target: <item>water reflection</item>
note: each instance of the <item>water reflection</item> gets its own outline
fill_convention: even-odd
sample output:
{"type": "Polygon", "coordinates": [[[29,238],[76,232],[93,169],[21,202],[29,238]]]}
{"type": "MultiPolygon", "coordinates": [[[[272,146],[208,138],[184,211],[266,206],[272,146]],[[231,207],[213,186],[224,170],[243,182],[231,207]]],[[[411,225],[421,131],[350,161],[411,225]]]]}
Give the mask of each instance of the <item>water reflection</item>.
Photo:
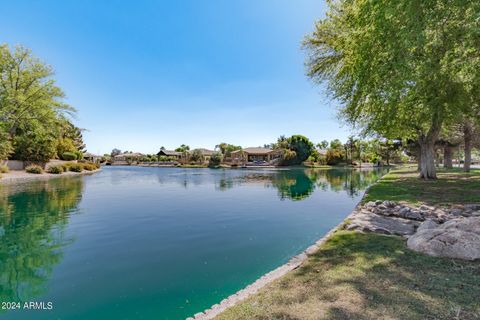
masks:
{"type": "MultiPolygon", "coordinates": [[[[192,282],[184,283],[187,275],[196,281],[199,292],[210,292],[212,282],[216,281],[215,290],[225,287],[225,283],[235,283],[235,287],[229,287],[233,292],[245,283],[230,276],[248,270],[246,275],[256,278],[258,272],[268,270],[283,257],[293,254],[341,220],[362,191],[382,175],[382,171],[298,169],[286,170],[256,170],[164,169],[131,167],[127,168],[109,168],[98,174],[87,178],[63,178],[25,184],[21,186],[11,185],[0,186],[0,301],[32,301],[48,293],[58,297],[68,291],[70,300],[88,302],[82,291],[66,290],[46,292],[47,283],[74,283],[93,293],[97,280],[94,285],[90,275],[98,270],[99,274],[98,287],[105,292],[105,303],[118,292],[125,274],[134,274],[124,288],[129,293],[137,285],[147,289],[168,307],[170,303],[183,306],[186,298],[191,292],[192,282]],[[323,192],[318,202],[280,203],[279,199],[299,201],[319,191],[323,192]],[[77,219],[69,219],[70,215],[78,211],[83,194],[81,208],[85,208],[84,224],[79,226],[77,219]],[[337,203],[319,214],[317,209],[329,201],[332,192],[338,192],[337,203]],[[65,247],[73,242],[71,229],[76,229],[75,254],[65,247]],[[169,287],[179,295],[158,291],[158,287],[169,287]],[[64,278],[58,278],[52,271],[57,265],[56,272],[63,269],[64,278]],[[77,262],[94,260],[89,269],[77,262]],[[219,192],[236,189],[234,193],[224,197],[219,192]],[[185,255],[192,245],[196,245],[195,254],[185,255]],[[247,261],[241,257],[248,254],[257,259],[247,261]],[[112,264],[119,268],[117,273],[110,271],[112,264]],[[262,193],[262,187],[273,191],[262,193]],[[207,277],[214,272],[216,280],[207,277]],[[136,273],[137,268],[142,268],[143,272],[136,273]],[[67,230],[68,223],[74,225],[67,230]],[[160,265],[164,272],[158,272],[160,265]],[[246,198],[255,203],[249,204],[246,198]]],[[[55,310],[60,316],[62,312],[75,318],[66,305],[55,310]]],[[[215,292],[204,304],[208,305],[218,298],[215,292]]],[[[180,308],[170,306],[173,319],[180,308]]],[[[144,310],[152,306],[145,300],[144,310]]],[[[113,313],[117,309],[113,308],[106,311],[113,313]]]]}
{"type": "Polygon", "coordinates": [[[267,172],[248,172],[244,175],[233,177],[224,175],[216,184],[217,189],[222,191],[233,188],[240,185],[258,183],[270,188],[276,188],[280,199],[302,200],[311,195],[315,189],[326,191],[333,191],[337,192],[344,191],[351,197],[357,196],[386,172],[385,169],[367,170],[335,169],[297,169],[293,170],[283,170],[267,172]]]}
{"type": "Polygon", "coordinates": [[[65,227],[68,222],[69,213],[75,210],[81,198],[83,185],[81,179],[71,178],[64,178],[47,181],[36,181],[25,186],[11,185],[0,186],[0,300],[21,302],[30,300],[42,294],[45,290],[44,286],[49,278],[54,266],[59,263],[62,257],[62,248],[71,242],[64,234],[65,227]]]}

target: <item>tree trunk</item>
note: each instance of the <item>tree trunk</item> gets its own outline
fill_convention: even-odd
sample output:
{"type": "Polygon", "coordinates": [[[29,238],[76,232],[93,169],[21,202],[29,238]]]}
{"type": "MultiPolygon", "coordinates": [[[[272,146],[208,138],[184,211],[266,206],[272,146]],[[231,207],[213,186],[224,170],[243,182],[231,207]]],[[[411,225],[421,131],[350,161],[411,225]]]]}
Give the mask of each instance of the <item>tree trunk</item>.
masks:
{"type": "Polygon", "coordinates": [[[471,123],[467,120],[464,124],[464,171],[466,172],[470,172],[471,160],[472,139],[472,134],[473,132],[471,123]]]}
{"type": "Polygon", "coordinates": [[[436,173],[435,162],[435,143],[427,139],[420,139],[420,150],[421,154],[420,165],[420,178],[425,179],[437,179],[436,173]]]}
{"type": "Polygon", "coordinates": [[[416,152],[417,154],[417,171],[420,172],[421,170],[421,159],[422,159],[421,155],[421,151],[420,147],[418,147],[416,152]]]}
{"type": "Polygon", "coordinates": [[[426,134],[420,134],[419,139],[419,144],[421,152],[420,171],[419,177],[426,180],[429,179],[437,179],[435,164],[435,144],[438,139],[440,132],[442,124],[441,117],[438,109],[437,111],[432,117],[432,121],[431,126],[426,134]]]}
{"type": "Polygon", "coordinates": [[[447,143],[444,148],[444,168],[448,168],[449,169],[453,168],[453,153],[452,146],[451,146],[447,143]]]}

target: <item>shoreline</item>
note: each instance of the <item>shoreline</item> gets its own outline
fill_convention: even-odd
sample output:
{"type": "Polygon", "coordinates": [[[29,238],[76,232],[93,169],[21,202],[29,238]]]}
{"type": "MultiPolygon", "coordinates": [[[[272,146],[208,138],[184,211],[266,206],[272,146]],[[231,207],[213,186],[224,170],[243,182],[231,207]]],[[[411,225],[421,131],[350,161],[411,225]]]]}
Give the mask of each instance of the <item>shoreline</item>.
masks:
{"type": "Polygon", "coordinates": [[[294,256],[286,263],[268,272],[250,284],[225,298],[218,303],[200,312],[196,313],[192,316],[186,318],[186,320],[211,320],[225,311],[252,296],[259,292],[258,291],[274,281],[284,276],[300,267],[308,258],[308,257],[316,252],[333,234],[342,229],[348,220],[350,219],[362,208],[364,200],[372,187],[382,180],[383,176],[371,185],[367,187],[360,200],[351,211],[342,221],[331,229],[313,244],[308,247],[298,254],[294,256]]]}
{"type": "Polygon", "coordinates": [[[69,177],[89,175],[92,175],[101,171],[101,169],[97,169],[97,170],[77,172],[70,171],[59,174],[53,174],[45,172],[40,174],[36,174],[28,173],[22,170],[13,170],[7,173],[1,174],[0,182],[0,186],[4,184],[9,184],[19,182],[25,182],[37,180],[46,180],[54,178],[69,177]]]}
{"type": "MultiPolygon", "coordinates": [[[[250,284],[227,297],[218,303],[203,311],[196,313],[192,316],[186,318],[186,320],[211,320],[231,307],[232,307],[259,292],[258,291],[274,281],[284,276],[294,270],[298,268],[307,260],[309,256],[316,252],[332,235],[338,231],[345,225],[346,221],[356,214],[363,204],[363,200],[371,187],[370,185],[365,191],[361,199],[348,215],[337,225],[331,229],[323,236],[313,244],[308,247],[300,253],[292,257],[288,262],[265,274],[250,284]]],[[[382,179],[380,179],[371,186],[373,186],[382,179]]]]}

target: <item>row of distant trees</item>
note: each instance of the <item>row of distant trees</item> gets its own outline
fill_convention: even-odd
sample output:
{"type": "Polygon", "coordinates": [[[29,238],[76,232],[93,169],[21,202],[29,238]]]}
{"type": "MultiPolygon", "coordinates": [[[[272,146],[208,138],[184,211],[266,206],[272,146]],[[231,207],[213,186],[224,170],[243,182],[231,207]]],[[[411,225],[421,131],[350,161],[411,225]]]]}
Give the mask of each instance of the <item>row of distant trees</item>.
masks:
{"type": "MultiPolygon", "coordinates": [[[[373,163],[381,161],[388,165],[391,162],[403,162],[408,160],[407,150],[401,141],[391,141],[384,139],[378,139],[362,140],[357,138],[351,137],[343,144],[338,138],[329,142],[325,140],[316,144],[312,143],[307,137],[300,135],[294,135],[290,137],[280,136],[276,142],[264,145],[263,147],[280,151],[282,156],[279,165],[296,165],[301,164],[306,161],[329,165],[346,164],[351,164],[357,162],[369,162],[373,163]]],[[[211,157],[213,164],[219,165],[223,160],[230,160],[232,151],[242,150],[241,146],[231,144],[223,142],[215,146],[215,151],[211,157]]],[[[174,150],[183,153],[187,162],[194,163],[198,163],[203,162],[203,156],[200,149],[191,149],[187,144],[183,144],[174,150]]],[[[172,161],[176,159],[164,156],[161,160],[156,154],[146,154],[139,160],[144,162],[165,161],[172,161]]],[[[113,149],[111,154],[106,156],[114,156],[123,152],[118,149],[113,149]]],[[[129,153],[128,150],[122,153],[129,153]]],[[[162,146],[161,149],[166,150],[162,146]]]]}
{"type": "MultiPolygon", "coordinates": [[[[418,158],[418,147],[413,140],[402,140],[398,139],[392,140],[381,138],[362,139],[351,135],[344,143],[338,139],[330,141],[324,140],[315,144],[306,137],[301,135],[294,135],[290,137],[280,136],[275,143],[266,144],[262,147],[280,151],[282,155],[279,165],[298,165],[306,161],[326,165],[369,163],[389,165],[393,163],[404,163],[418,158]]],[[[456,158],[458,164],[467,162],[464,150],[466,150],[461,133],[455,137],[450,137],[450,141],[455,141],[456,145],[445,140],[438,142],[435,147],[435,158],[437,166],[442,162],[447,169],[453,166],[452,158],[456,158]],[[444,153],[448,148],[449,154],[444,153]]],[[[219,165],[222,161],[231,159],[231,152],[243,149],[240,146],[223,142],[215,146],[215,151],[211,158],[211,165],[219,165]]],[[[185,162],[194,163],[201,163],[204,159],[200,149],[191,149],[187,144],[183,144],[174,150],[183,153],[185,162]]],[[[143,162],[168,161],[174,161],[175,158],[164,156],[159,158],[156,154],[146,154],[139,160],[143,162]]],[[[480,144],[473,144],[476,148],[473,152],[476,158],[480,160],[480,144]]],[[[106,156],[112,157],[121,153],[120,149],[113,149],[111,154],[106,156]]],[[[479,141],[480,133],[473,133],[473,141],[479,141]]]]}
{"type": "Polygon", "coordinates": [[[63,102],[64,94],[61,88],[55,84],[53,69],[32,55],[29,49],[19,46],[12,49],[7,45],[0,45],[0,160],[10,159],[37,162],[46,162],[53,158],[64,158],[68,160],[82,158],[85,147],[82,136],[82,130],[71,122],[70,117],[75,113],[75,109],[63,102]]]}

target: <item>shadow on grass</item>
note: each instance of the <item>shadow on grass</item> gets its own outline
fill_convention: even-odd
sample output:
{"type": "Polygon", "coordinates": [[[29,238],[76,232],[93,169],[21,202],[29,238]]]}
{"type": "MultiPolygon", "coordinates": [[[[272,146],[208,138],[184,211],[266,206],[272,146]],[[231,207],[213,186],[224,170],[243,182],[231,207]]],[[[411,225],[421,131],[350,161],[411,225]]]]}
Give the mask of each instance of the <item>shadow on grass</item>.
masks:
{"type": "Polygon", "coordinates": [[[300,281],[310,288],[310,293],[322,301],[327,293],[330,299],[341,300],[350,295],[353,300],[361,301],[361,306],[353,307],[348,303],[344,309],[341,305],[329,306],[326,319],[361,319],[384,318],[415,319],[480,319],[480,263],[430,257],[408,250],[402,238],[351,232],[339,232],[325,244],[323,248],[310,258],[308,263],[293,274],[293,281],[300,281]]]}
{"type": "Polygon", "coordinates": [[[338,231],[312,256],[300,268],[267,286],[255,295],[222,313],[217,319],[305,320],[322,319],[433,319],[480,319],[480,262],[470,262],[430,257],[407,250],[403,238],[343,231],[338,231]]]}
{"type": "Polygon", "coordinates": [[[480,170],[473,170],[469,173],[465,173],[456,168],[447,170],[441,169],[438,173],[438,180],[429,180],[427,181],[419,179],[417,173],[413,168],[396,170],[388,174],[383,178],[378,183],[371,187],[363,201],[385,200],[402,201],[417,204],[423,203],[433,205],[459,204],[468,203],[480,203],[480,170]]]}

